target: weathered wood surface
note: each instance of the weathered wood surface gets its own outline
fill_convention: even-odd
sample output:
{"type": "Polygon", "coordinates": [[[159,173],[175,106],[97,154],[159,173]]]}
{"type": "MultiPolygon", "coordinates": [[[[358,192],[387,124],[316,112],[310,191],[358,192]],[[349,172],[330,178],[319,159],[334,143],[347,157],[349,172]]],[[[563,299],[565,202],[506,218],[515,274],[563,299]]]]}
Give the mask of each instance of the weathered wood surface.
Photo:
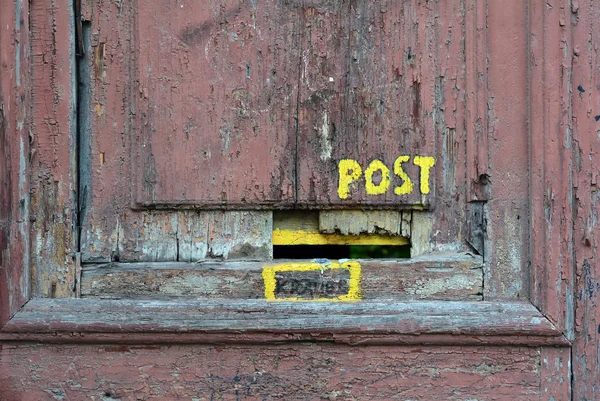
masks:
{"type": "Polygon", "coordinates": [[[573,400],[572,395],[572,356],[570,347],[543,347],[540,349],[541,363],[542,389],[543,399],[548,401],[569,400],[573,400]]]}
{"type": "MultiPolygon", "coordinates": [[[[270,262],[231,262],[217,263],[208,261],[200,264],[172,263],[142,263],[128,264],[116,263],[84,266],[82,275],[81,292],[83,297],[114,298],[182,297],[198,297],[244,299],[264,298],[264,286],[262,274],[262,267],[284,263],[284,259],[270,262]]],[[[482,299],[483,283],[481,258],[468,255],[438,255],[407,260],[359,260],[361,267],[361,293],[364,299],[381,298],[402,300],[423,299],[471,300],[482,299]]]]}
{"type": "Polygon", "coordinates": [[[156,3],[130,7],[135,14],[138,39],[135,61],[141,95],[136,106],[140,139],[134,149],[138,155],[137,174],[138,201],[141,205],[164,204],[185,204],[234,205],[291,203],[294,199],[295,122],[301,51],[298,9],[274,0],[257,2],[230,0],[214,0],[207,2],[185,4],[183,8],[179,2],[156,3]]]}
{"type": "Polygon", "coordinates": [[[88,224],[82,233],[82,262],[109,262],[113,261],[134,262],[159,261],[196,261],[206,258],[226,259],[245,258],[272,258],[271,236],[272,232],[271,212],[249,211],[181,211],[177,212],[157,211],[149,211],[137,213],[127,210],[122,210],[122,214],[114,214],[104,216],[92,210],[88,216],[88,224]],[[108,227],[113,227],[113,231],[104,231],[108,227]]]}
{"type": "MultiPolygon", "coordinates": [[[[532,3],[530,19],[532,23],[531,48],[531,103],[530,156],[531,270],[531,300],[553,321],[563,328],[568,338],[573,339],[575,282],[574,269],[574,257],[578,250],[581,239],[574,235],[574,230],[577,226],[575,219],[577,210],[575,180],[578,163],[587,163],[590,154],[577,156],[577,141],[588,143],[587,136],[593,134],[590,125],[585,126],[586,132],[575,138],[573,109],[574,105],[582,105],[581,100],[586,96],[575,89],[580,83],[591,91],[594,85],[583,77],[573,76],[575,65],[579,63],[574,59],[573,34],[581,34],[577,28],[573,33],[573,22],[577,20],[577,12],[572,14],[571,5],[564,1],[554,1],[551,8],[538,3],[532,3]],[[578,84],[574,79],[581,80],[578,84]]],[[[587,45],[587,32],[585,41],[578,44],[581,52],[587,45]]],[[[594,117],[581,115],[576,118],[584,124],[587,118],[594,117]]],[[[581,188],[585,192],[590,191],[590,186],[581,188]]]]}
{"type": "Polygon", "coordinates": [[[33,296],[68,297],[75,295],[75,254],[77,250],[77,236],[76,198],[77,194],[76,167],[76,71],[73,42],[73,13],[71,2],[51,4],[32,3],[29,17],[31,24],[31,56],[32,127],[29,140],[31,147],[29,155],[31,184],[31,203],[23,206],[31,208],[32,231],[31,262],[33,296]]]}
{"type": "Polygon", "coordinates": [[[527,303],[451,302],[387,302],[325,303],[216,300],[197,301],[181,300],[177,302],[81,299],[77,300],[51,299],[37,299],[29,302],[0,332],[0,340],[74,341],[78,342],[103,341],[132,342],[208,342],[259,343],[267,341],[338,341],[343,343],[404,344],[520,344],[537,345],[544,344],[567,345],[563,335],[534,307],[527,303]]]}
{"type": "MultiPolygon", "coordinates": [[[[567,297],[567,310],[574,307],[574,319],[573,400],[582,401],[600,399],[600,201],[600,137],[599,133],[600,119],[600,89],[598,85],[600,81],[600,35],[597,26],[600,16],[600,10],[597,2],[589,2],[584,4],[572,3],[570,23],[573,31],[571,48],[572,54],[572,100],[573,114],[571,123],[572,135],[571,141],[566,143],[563,153],[572,152],[573,177],[572,202],[565,211],[574,211],[573,234],[574,261],[575,269],[566,291],[571,289],[575,279],[574,306],[571,297],[567,297]]],[[[564,14],[569,15],[568,4],[565,4],[564,14]]],[[[559,275],[563,269],[558,272],[552,272],[559,275]]],[[[568,248],[563,245],[565,253],[568,248]]]]}
{"type": "MultiPolygon", "coordinates": [[[[490,198],[485,207],[487,226],[485,249],[487,272],[484,298],[489,299],[514,298],[527,299],[529,290],[529,243],[530,231],[528,215],[529,211],[529,164],[528,105],[536,101],[544,104],[545,98],[540,93],[528,90],[529,61],[536,62],[528,57],[528,3],[518,0],[484,3],[487,8],[487,69],[484,74],[487,78],[487,127],[489,140],[489,182],[483,190],[488,191],[490,198]]],[[[543,253],[549,251],[543,247],[538,250],[543,253]]],[[[537,19],[531,26],[539,24],[537,19]]],[[[477,124],[476,120],[469,123],[477,124]]]]}
{"type": "MultiPolygon", "coordinates": [[[[136,187],[139,205],[180,205],[240,207],[252,205],[347,204],[338,197],[338,162],[343,159],[355,159],[366,173],[369,163],[377,157],[392,171],[393,184],[384,195],[366,194],[363,177],[362,189],[353,194],[351,204],[423,204],[435,193],[435,168],[427,181],[423,176],[429,169],[419,165],[418,157],[436,157],[436,146],[443,141],[444,111],[456,108],[454,90],[463,91],[465,60],[464,52],[454,53],[461,41],[465,18],[460,0],[448,4],[380,1],[305,3],[211,1],[202,7],[175,3],[139,7],[130,3],[113,9],[92,2],[84,12],[93,23],[94,66],[90,69],[94,107],[89,108],[95,138],[91,152],[94,182],[112,182],[128,168],[117,162],[127,146],[133,148],[135,170],[127,174],[136,187]],[[403,166],[415,187],[406,194],[396,194],[393,189],[406,181],[393,165],[399,156],[409,156],[403,166]],[[136,114],[135,122],[127,122],[127,113],[136,114]],[[422,181],[430,182],[431,190],[425,190],[422,181]],[[116,29],[106,23],[116,20],[116,29]]],[[[102,198],[114,191],[102,184],[102,198]]],[[[463,110],[452,124],[463,125],[463,110]]]]}
{"type": "Polygon", "coordinates": [[[30,226],[29,201],[30,179],[29,181],[30,109],[31,98],[30,93],[30,27],[29,22],[30,2],[8,2],[4,1],[1,5],[0,20],[0,206],[0,328],[30,297],[29,269],[30,245],[29,230],[30,226]]]}
{"type": "MultiPolygon", "coordinates": [[[[402,230],[401,212],[387,211],[374,211],[341,210],[323,211],[297,211],[273,212],[273,228],[272,245],[383,245],[404,246],[410,244],[409,240],[410,234],[406,237],[398,235],[402,230]]],[[[410,214],[410,210],[403,213],[410,214]]]]}
{"type": "Polygon", "coordinates": [[[540,350],[536,348],[490,347],[360,347],[350,349],[333,345],[313,344],[250,346],[141,346],[107,345],[74,346],[5,345],[0,350],[0,374],[10,378],[0,381],[0,389],[9,400],[74,399],[163,400],[167,399],[228,400],[244,399],[249,400],[431,400],[436,399],[452,401],[477,400],[481,401],[504,400],[520,401],[549,400],[544,392],[545,380],[541,370],[540,350]]]}
{"type": "Polygon", "coordinates": [[[372,234],[399,235],[410,238],[410,222],[413,211],[399,211],[377,210],[368,211],[352,210],[344,210],[340,211],[332,210],[324,210],[319,212],[319,231],[330,234],[335,233],[346,235],[372,234]]]}
{"type": "Polygon", "coordinates": [[[109,7],[99,2],[84,2],[83,16],[91,21],[93,59],[89,68],[92,98],[89,113],[92,130],[90,187],[94,195],[90,200],[95,213],[104,214],[129,205],[130,188],[134,186],[135,200],[141,205],[183,205],[187,203],[209,207],[242,207],[259,203],[270,205],[293,202],[294,192],[295,115],[300,58],[295,10],[276,1],[257,3],[213,0],[207,3],[188,4],[184,8],[177,2],[149,4],[142,6],[132,3],[109,7]]]}
{"type": "MultiPolygon", "coordinates": [[[[397,208],[404,204],[428,202],[435,196],[443,207],[435,210],[435,226],[428,235],[432,250],[465,250],[466,152],[463,129],[465,123],[464,78],[482,73],[472,67],[486,61],[485,51],[469,48],[477,60],[467,66],[462,34],[468,22],[486,13],[480,2],[466,11],[459,0],[444,3],[394,2],[260,3],[211,2],[195,12],[194,5],[165,4],[157,14],[152,5],[141,8],[129,3],[114,8],[95,2],[83,2],[83,19],[91,20],[88,64],[90,89],[89,114],[90,149],[83,162],[92,173],[81,177],[89,193],[83,215],[83,261],[176,261],[169,213],[130,211],[132,182],[155,192],[134,195],[175,209],[191,206],[237,208],[310,206],[356,208],[357,203],[397,208]],[[363,165],[379,157],[393,171],[393,159],[405,153],[412,159],[405,164],[415,188],[411,196],[356,194],[351,202],[337,202],[337,160],[355,156],[363,165]],[[420,168],[412,163],[418,154],[434,156],[437,162],[430,175],[430,194],[424,199],[420,194],[420,168]],[[272,162],[292,172],[267,174],[262,169],[272,162]],[[327,151],[329,141],[335,155],[321,161],[321,144],[327,151]],[[139,249],[142,242],[152,243],[156,253],[139,249]],[[246,143],[260,140],[260,149],[246,143]],[[296,155],[296,143],[305,149],[296,155]],[[279,196],[280,204],[269,201],[279,196]],[[279,147],[286,146],[285,156],[279,147]]],[[[402,181],[397,177],[389,190],[402,181]]],[[[201,245],[194,255],[203,253],[201,245]]]]}
{"type": "MultiPolygon", "coordinates": [[[[270,202],[265,186],[276,186],[285,196],[290,180],[279,181],[252,168],[258,159],[282,163],[296,153],[296,140],[287,143],[288,156],[265,154],[288,140],[280,136],[296,135],[295,123],[283,126],[301,113],[298,145],[319,147],[324,113],[328,113],[326,124],[332,142],[342,157],[373,158],[393,156],[431,153],[437,160],[431,175],[431,196],[440,197],[446,209],[435,213],[439,225],[432,249],[462,249],[465,192],[463,180],[465,149],[461,140],[465,106],[460,94],[465,77],[465,60],[460,37],[466,19],[461,2],[421,4],[414,2],[333,2],[319,4],[224,3],[219,9],[214,1],[197,12],[171,3],[154,16],[152,5],[140,10],[130,3],[113,9],[94,2],[84,2],[83,18],[92,21],[89,64],[91,148],[87,162],[90,168],[88,205],[84,210],[83,261],[108,261],[115,256],[122,261],[175,260],[176,252],[163,248],[162,238],[172,238],[168,217],[159,213],[129,211],[131,182],[155,189],[154,194],[174,208],[198,203],[198,190],[222,207],[257,207],[256,202],[270,202]],[[316,113],[313,118],[293,107],[298,89],[305,94],[299,100],[316,113]],[[240,143],[255,137],[271,145],[257,150],[240,143]],[[225,97],[212,96],[193,102],[210,85],[225,97]],[[139,250],[139,244],[151,237],[156,254],[139,250]],[[307,99],[315,99],[322,95],[335,99],[328,103],[310,105],[307,99]],[[326,40],[347,43],[334,55],[326,40]],[[131,70],[141,75],[140,87],[132,85],[131,70]],[[280,113],[274,124],[264,122],[267,114],[280,113]],[[116,239],[131,239],[133,244],[115,247],[116,239]],[[264,66],[275,59],[275,77],[264,66]],[[275,97],[270,105],[260,106],[272,91],[275,97]],[[264,28],[274,23],[286,34],[264,28]],[[128,150],[133,149],[134,160],[128,164],[128,150]],[[231,176],[231,182],[219,181],[221,176],[231,176]],[[150,233],[148,237],[135,231],[139,228],[150,233]],[[359,145],[363,153],[353,156],[359,145]],[[212,171],[219,173],[213,184],[212,171]]],[[[335,169],[324,169],[320,154],[308,155],[308,149],[293,162],[301,181],[291,187],[290,207],[297,200],[331,208],[327,197],[335,197],[337,181],[335,169]],[[330,182],[333,191],[308,201],[298,194],[311,192],[311,183],[321,180],[318,186],[330,182]],[[302,163],[309,163],[314,172],[302,168],[302,163]]],[[[410,201],[396,195],[384,196],[387,207],[397,207],[406,201],[421,203],[419,167],[405,162],[416,189],[410,201]]],[[[356,207],[354,200],[339,207],[356,207]]],[[[485,11],[472,9],[467,12],[480,14],[485,11]]]]}
{"type": "Polygon", "coordinates": [[[464,17],[459,11],[462,7],[460,2],[370,1],[365,0],[356,2],[336,1],[305,7],[301,15],[303,63],[299,86],[299,135],[297,164],[298,186],[297,201],[302,204],[346,205],[351,204],[373,205],[378,204],[428,204],[435,191],[438,170],[431,169],[431,193],[421,193],[420,170],[414,163],[414,156],[437,156],[436,146],[441,140],[440,123],[443,119],[443,112],[453,101],[447,103],[444,95],[450,89],[463,87],[464,76],[460,73],[446,80],[448,58],[452,58],[453,68],[464,70],[464,53],[453,53],[453,47],[447,44],[461,42],[464,17]],[[339,161],[348,158],[359,163],[362,173],[350,187],[349,198],[343,199],[338,195],[339,161]],[[373,181],[375,186],[381,186],[382,176],[389,176],[390,184],[379,193],[370,193],[366,185],[370,180],[366,173],[371,162],[376,159],[386,166],[386,175],[380,169],[373,181]],[[411,156],[401,166],[415,186],[407,193],[398,195],[395,190],[406,182],[393,169],[398,156],[411,156]]]}
{"type": "Polygon", "coordinates": [[[490,143],[489,118],[493,115],[488,115],[490,110],[488,79],[489,52],[488,43],[488,3],[480,0],[466,0],[464,4],[466,10],[464,38],[466,75],[465,82],[465,106],[466,178],[467,202],[488,201],[490,197],[490,184],[489,179],[492,173],[489,161],[490,143]]]}

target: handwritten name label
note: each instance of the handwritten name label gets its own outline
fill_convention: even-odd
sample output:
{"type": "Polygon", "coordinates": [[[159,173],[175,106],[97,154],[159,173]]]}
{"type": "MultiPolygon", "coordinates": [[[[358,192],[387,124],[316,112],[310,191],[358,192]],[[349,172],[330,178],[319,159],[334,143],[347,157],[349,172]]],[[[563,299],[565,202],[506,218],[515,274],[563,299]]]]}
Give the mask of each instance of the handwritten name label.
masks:
{"type": "Polygon", "coordinates": [[[265,288],[265,296],[266,300],[287,301],[356,301],[360,299],[360,288],[361,266],[357,261],[347,261],[342,263],[335,262],[327,263],[306,262],[288,263],[264,267],[262,272],[265,288]]]}
{"type": "Polygon", "coordinates": [[[277,298],[282,298],[299,297],[307,299],[330,298],[334,298],[348,294],[350,275],[346,269],[337,269],[335,270],[314,271],[306,272],[282,272],[276,273],[276,283],[275,294],[277,298]]]}
{"type": "MultiPolygon", "coordinates": [[[[411,156],[406,155],[402,155],[395,160],[391,168],[381,161],[376,159],[371,162],[364,170],[356,160],[350,159],[344,159],[339,161],[338,168],[339,177],[338,186],[338,195],[340,199],[349,199],[351,187],[355,186],[364,176],[365,192],[369,195],[379,195],[384,194],[392,189],[391,180],[391,171],[402,180],[402,185],[393,187],[393,193],[400,196],[412,194],[414,188],[414,184],[412,180],[403,169],[403,164],[411,162],[411,156]],[[379,181],[375,183],[375,176],[377,172],[380,177],[379,181]]],[[[430,172],[435,163],[435,159],[430,156],[413,156],[412,163],[420,168],[419,187],[421,194],[425,195],[430,193],[430,172]]]]}

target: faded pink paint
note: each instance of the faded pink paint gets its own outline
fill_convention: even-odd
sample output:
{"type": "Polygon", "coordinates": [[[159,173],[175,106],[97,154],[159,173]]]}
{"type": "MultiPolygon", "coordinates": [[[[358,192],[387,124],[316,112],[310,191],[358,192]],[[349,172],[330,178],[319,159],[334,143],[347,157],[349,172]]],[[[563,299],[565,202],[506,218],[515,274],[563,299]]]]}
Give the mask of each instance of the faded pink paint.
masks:
{"type": "Polygon", "coordinates": [[[9,396],[6,400],[36,401],[53,397],[75,400],[83,399],[158,400],[172,399],[225,400],[419,400],[497,400],[528,401],[549,399],[545,390],[551,381],[542,376],[548,370],[542,366],[540,348],[463,347],[353,347],[304,343],[293,345],[233,346],[35,346],[21,346],[3,345],[0,351],[0,374],[11,372],[0,386],[9,396]]]}
{"type": "Polygon", "coordinates": [[[570,150],[573,160],[573,204],[571,205],[574,210],[573,243],[575,262],[574,279],[576,283],[574,334],[574,376],[573,401],[582,401],[600,399],[600,190],[600,89],[598,84],[600,80],[600,34],[597,27],[600,16],[600,10],[595,2],[585,3],[574,2],[571,7],[573,31],[571,52],[573,52],[572,66],[573,74],[572,87],[572,137],[570,150]]]}
{"type": "Polygon", "coordinates": [[[44,3],[31,3],[30,11],[31,63],[31,114],[30,118],[32,129],[28,139],[33,149],[29,157],[29,173],[31,177],[31,239],[31,254],[32,296],[67,297],[74,296],[74,272],[76,245],[74,234],[76,230],[74,221],[76,188],[74,140],[76,122],[75,117],[75,99],[72,64],[74,49],[70,46],[71,34],[71,11],[68,3],[58,2],[49,7],[44,3]]]}
{"type": "Polygon", "coordinates": [[[29,112],[31,83],[29,76],[30,61],[29,46],[29,3],[25,2],[2,1],[0,17],[0,86],[0,328],[4,325],[8,320],[30,298],[29,267],[29,169],[29,131],[30,127],[29,112]]]}
{"type": "MultiPolygon", "coordinates": [[[[136,25],[119,24],[116,38],[107,40],[108,57],[112,57],[115,51],[113,43],[133,34],[138,42],[135,48],[122,50],[135,52],[126,68],[135,68],[139,83],[125,107],[139,118],[131,129],[136,178],[132,178],[132,186],[138,189],[137,200],[143,206],[192,204],[246,207],[258,204],[271,205],[294,203],[295,117],[300,59],[298,9],[273,0],[254,3],[228,0],[183,4],[177,1],[147,4],[126,8],[136,25]]],[[[107,57],[105,83],[120,92],[118,77],[112,77],[107,57]]],[[[99,128],[93,132],[101,141],[113,140],[99,128]]],[[[112,13],[108,7],[98,2],[99,12],[112,13]]],[[[107,163],[116,162],[111,151],[107,163]]],[[[109,30],[115,26],[111,19],[109,30]]]]}
{"type": "Polygon", "coordinates": [[[558,1],[553,8],[540,3],[532,3],[530,19],[532,28],[530,54],[531,65],[530,90],[532,100],[530,104],[530,165],[531,253],[532,276],[531,297],[534,303],[554,322],[562,327],[569,339],[573,340],[573,313],[572,304],[574,295],[573,258],[573,225],[573,157],[571,131],[573,84],[571,77],[572,48],[569,4],[565,1],[558,1]]]}

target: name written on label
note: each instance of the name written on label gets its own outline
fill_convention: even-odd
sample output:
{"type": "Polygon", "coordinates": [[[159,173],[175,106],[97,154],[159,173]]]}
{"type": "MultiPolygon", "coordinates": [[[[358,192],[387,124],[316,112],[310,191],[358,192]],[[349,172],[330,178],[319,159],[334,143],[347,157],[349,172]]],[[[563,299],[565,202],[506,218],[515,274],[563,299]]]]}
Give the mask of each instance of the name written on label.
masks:
{"type": "Polygon", "coordinates": [[[418,156],[401,155],[396,159],[390,168],[380,160],[376,159],[372,161],[364,170],[356,160],[350,159],[343,159],[339,161],[338,166],[339,179],[338,184],[338,195],[340,199],[348,199],[350,196],[351,188],[356,186],[358,182],[364,179],[365,191],[368,195],[381,195],[386,193],[391,190],[395,194],[399,196],[408,195],[412,193],[415,186],[412,180],[405,171],[403,167],[404,163],[412,163],[420,168],[419,183],[420,194],[426,195],[430,193],[430,172],[435,163],[435,158],[430,156],[418,156]],[[391,171],[402,180],[402,184],[398,186],[392,186],[391,171]],[[379,177],[378,181],[375,177],[379,177]]]}
{"type": "Polygon", "coordinates": [[[361,278],[361,266],[357,261],[347,260],[337,262],[329,260],[325,263],[309,262],[294,262],[265,266],[262,273],[264,281],[265,293],[265,299],[272,301],[315,301],[338,302],[349,302],[361,300],[360,282],[361,278]]]}

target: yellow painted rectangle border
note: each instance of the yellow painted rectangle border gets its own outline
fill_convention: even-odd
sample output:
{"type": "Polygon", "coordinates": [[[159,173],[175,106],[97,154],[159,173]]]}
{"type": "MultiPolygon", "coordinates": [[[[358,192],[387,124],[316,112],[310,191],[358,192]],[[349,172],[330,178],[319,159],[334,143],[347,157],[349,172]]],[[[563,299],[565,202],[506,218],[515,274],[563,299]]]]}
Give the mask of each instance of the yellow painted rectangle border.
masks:
{"type": "Polygon", "coordinates": [[[312,232],[301,230],[296,230],[274,229],[272,236],[272,244],[275,245],[383,245],[391,245],[398,246],[409,245],[410,241],[407,238],[399,236],[387,236],[374,234],[356,235],[328,234],[324,234],[317,232],[312,232]]]}
{"type": "Polygon", "coordinates": [[[361,265],[355,261],[347,261],[342,263],[334,262],[327,264],[322,264],[314,262],[292,262],[269,266],[264,266],[262,273],[264,281],[265,293],[265,298],[270,301],[306,301],[329,302],[351,302],[361,300],[360,286],[361,274],[361,265]],[[326,270],[328,269],[344,269],[349,271],[350,275],[348,293],[334,298],[326,298],[308,299],[295,297],[277,298],[275,293],[276,283],[276,272],[300,272],[326,270]]]}

